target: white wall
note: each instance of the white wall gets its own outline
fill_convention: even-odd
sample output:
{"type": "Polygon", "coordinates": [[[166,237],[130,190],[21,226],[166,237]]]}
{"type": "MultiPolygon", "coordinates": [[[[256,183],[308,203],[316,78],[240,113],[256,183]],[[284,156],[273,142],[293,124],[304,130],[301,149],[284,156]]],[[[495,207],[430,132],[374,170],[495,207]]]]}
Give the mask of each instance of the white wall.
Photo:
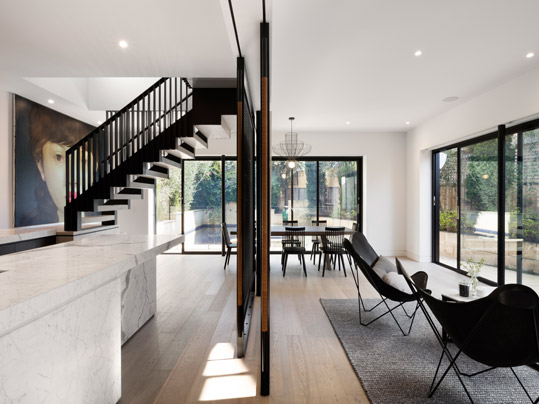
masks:
{"type": "Polygon", "coordinates": [[[12,133],[11,129],[12,123],[12,111],[11,94],[8,92],[0,91],[0,228],[9,228],[12,224],[12,160],[12,133]]]}
{"type": "Polygon", "coordinates": [[[136,234],[154,234],[154,190],[144,190],[144,196],[142,200],[132,200],[130,209],[126,210],[120,210],[118,213],[118,220],[119,230],[121,233],[136,234]]]}
{"type": "MultiPolygon", "coordinates": [[[[363,206],[364,210],[364,231],[374,249],[381,255],[404,255],[406,248],[406,221],[405,217],[406,209],[406,189],[405,185],[406,175],[406,138],[404,133],[308,133],[300,132],[300,140],[312,145],[311,156],[363,156],[364,176],[363,206]]],[[[273,145],[283,140],[284,134],[274,134],[272,140],[273,145]]]]}
{"type": "Polygon", "coordinates": [[[407,134],[406,148],[407,168],[407,208],[406,212],[407,220],[407,255],[411,258],[422,261],[431,261],[431,149],[457,142],[493,130],[499,125],[534,117],[539,113],[539,69],[534,69],[472,99],[441,115],[434,118],[415,128],[407,134]]]}

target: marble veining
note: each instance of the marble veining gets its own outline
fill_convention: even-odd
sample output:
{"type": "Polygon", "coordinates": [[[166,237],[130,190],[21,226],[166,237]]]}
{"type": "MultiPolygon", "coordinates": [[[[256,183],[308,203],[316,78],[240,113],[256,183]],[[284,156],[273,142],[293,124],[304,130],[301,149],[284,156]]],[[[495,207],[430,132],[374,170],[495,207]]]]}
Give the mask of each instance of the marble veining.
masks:
{"type": "Polygon", "coordinates": [[[119,342],[120,334],[120,279],[115,279],[107,284],[80,297],[42,317],[35,320],[0,338],[0,403],[116,403],[121,395],[121,350],[119,342]]]}
{"type": "Polygon", "coordinates": [[[123,275],[122,280],[122,345],[154,315],[156,310],[156,259],[154,258],[144,263],[133,268],[128,271],[123,275]]]}
{"type": "Polygon", "coordinates": [[[0,274],[0,335],[29,321],[35,316],[54,309],[64,302],[99,286],[182,242],[184,236],[156,235],[137,235],[111,234],[92,237],[0,257],[0,271],[8,271],[0,274]]]}

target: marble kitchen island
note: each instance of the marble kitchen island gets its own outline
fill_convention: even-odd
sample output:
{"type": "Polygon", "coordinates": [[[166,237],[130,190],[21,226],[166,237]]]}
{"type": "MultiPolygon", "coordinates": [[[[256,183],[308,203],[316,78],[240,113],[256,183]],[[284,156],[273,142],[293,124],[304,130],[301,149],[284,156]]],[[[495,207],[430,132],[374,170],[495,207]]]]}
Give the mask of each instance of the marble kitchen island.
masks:
{"type": "Polygon", "coordinates": [[[23,403],[116,403],[121,397],[121,345],[155,313],[156,298],[155,265],[157,255],[183,242],[183,236],[168,236],[112,234],[96,236],[0,257],[0,402],[23,403]]]}

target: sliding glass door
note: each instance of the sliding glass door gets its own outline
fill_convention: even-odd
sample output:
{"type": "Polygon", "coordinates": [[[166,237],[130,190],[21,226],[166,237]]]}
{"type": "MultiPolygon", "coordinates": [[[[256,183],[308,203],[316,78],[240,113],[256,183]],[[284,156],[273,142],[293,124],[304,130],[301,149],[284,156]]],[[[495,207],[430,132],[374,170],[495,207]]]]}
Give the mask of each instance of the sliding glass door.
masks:
{"type": "Polygon", "coordinates": [[[184,164],[184,181],[183,185],[184,193],[184,230],[185,238],[184,249],[191,251],[221,251],[221,232],[220,225],[222,221],[221,202],[222,195],[221,184],[221,161],[186,160],[184,164]]]}
{"type": "MultiPolygon", "coordinates": [[[[272,167],[271,220],[272,225],[281,225],[284,220],[295,220],[299,226],[310,226],[315,220],[326,220],[328,226],[343,226],[351,228],[354,223],[358,223],[361,230],[360,194],[361,190],[361,157],[341,158],[328,158],[305,158],[292,164],[282,159],[274,159],[272,167]]],[[[280,238],[275,237],[272,241],[272,248],[275,252],[281,248],[280,238]]]]}
{"type": "Polygon", "coordinates": [[[439,212],[436,219],[439,220],[438,241],[439,239],[439,261],[445,264],[456,268],[458,259],[457,252],[457,243],[458,239],[457,235],[458,217],[458,149],[454,148],[438,153],[437,172],[439,180],[439,212]]]}
{"type": "Polygon", "coordinates": [[[485,262],[480,275],[485,280],[497,284],[517,283],[527,285],[539,291],[539,119],[509,128],[500,126],[498,132],[433,152],[433,261],[456,270],[464,270],[466,261],[485,262]]]}
{"type": "Polygon", "coordinates": [[[497,200],[497,139],[493,139],[466,146],[460,148],[460,241],[460,262],[472,262],[477,263],[484,259],[484,266],[481,272],[481,277],[497,282],[497,229],[498,223],[497,200]]]}
{"type": "Polygon", "coordinates": [[[539,136],[539,129],[532,129],[509,134],[506,138],[505,146],[506,150],[506,193],[505,198],[506,202],[505,267],[505,283],[523,283],[539,291],[539,136]]]}
{"type": "MultiPolygon", "coordinates": [[[[184,160],[182,172],[177,169],[171,170],[171,179],[159,181],[157,215],[160,233],[178,234],[182,232],[185,236],[184,251],[217,253],[222,251],[221,223],[225,221],[232,232],[236,229],[237,219],[237,163],[235,159],[208,158],[195,160],[184,160]]],[[[309,226],[318,220],[326,220],[329,226],[345,226],[350,228],[356,221],[361,231],[361,157],[340,158],[324,157],[311,157],[296,161],[293,165],[283,159],[275,159],[272,163],[271,188],[271,225],[282,225],[284,220],[292,220],[301,226],[309,226]]],[[[281,251],[281,237],[272,237],[271,251],[281,251]]]]}

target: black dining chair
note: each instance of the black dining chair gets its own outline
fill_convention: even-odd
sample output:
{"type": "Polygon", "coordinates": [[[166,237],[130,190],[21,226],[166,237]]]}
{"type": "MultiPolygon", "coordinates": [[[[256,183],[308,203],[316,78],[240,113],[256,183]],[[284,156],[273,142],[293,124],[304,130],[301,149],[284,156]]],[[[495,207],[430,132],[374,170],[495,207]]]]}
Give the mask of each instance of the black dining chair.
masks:
{"type": "Polygon", "coordinates": [[[221,225],[222,233],[226,248],[227,249],[225,258],[224,269],[226,269],[226,267],[229,263],[230,261],[231,252],[233,248],[237,248],[237,244],[232,243],[230,237],[228,230],[227,225],[224,221],[221,225]]]}
{"type": "MultiPolygon", "coordinates": [[[[282,220],[283,226],[297,226],[298,224],[298,220],[282,220]]],[[[295,240],[288,240],[285,238],[284,238],[281,240],[283,252],[284,252],[284,250],[285,245],[295,243],[295,240]]],[[[284,261],[284,253],[281,256],[281,265],[283,265],[284,261]]]]}
{"type": "MultiPolygon", "coordinates": [[[[313,261],[313,265],[316,265],[316,256],[318,255],[320,261],[322,254],[322,252],[320,248],[321,241],[319,236],[312,236],[312,245],[310,259],[314,260],[313,261]]],[[[312,220],[312,226],[324,226],[324,228],[327,224],[327,220],[312,220]]]]}
{"type": "MultiPolygon", "coordinates": [[[[471,403],[474,402],[461,376],[472,377],[499,368],[509,368],[532,403],[539,403],[539,398],[533,400],[512,367],[534,365],[539,362],[539,298],[536,292],[525,285],[511,284],[498,287],[488,296],[468,302],[450,302],[437,299],[417,286],[397,259],[397,265],[404,276],[419,305],[442,348],[442,353],[429,390],[428,397],[432,397],[450,370],[453,369],[471,403]],[[470,374],[462,373],[457,364],[457,360],[463,353],[473,360],[487,366],[484,370],[470,374]],[[437,380],[444,355],[448,359],[449,365],[437,380]],[[432,316],[436,318],[449,338],[443,338],[432,316]],[[452,353],[447,347],[449,341],[455,344],[457,351],[452,353]]],[[[506,402],[501,396],[499,402],[506,402]]]]}
{"type": "MultiPolygon", "coordinates": [[[[343,245],[344,237],[345,227],[326,227],[323,235],[321,238],[322,243],[321,250],[323,254],[323,260],[324,262],[322,272],[322,278],[325,274],[326,266],[330,266],[332,263],[335,270],[338,264],[339,269],[341,269],[341,263],[344,271],[344,275],[346,278],[346,268],[343,257],[347,252],[343,245]]],[[[319,259],[318,270],[320,270],[320,261],[319,259]]]]}
{"type": "Polygon", "coordinates": [[[286,234],[283,239],[289,242],[283,245],[283,260],[282,267],[283,277],[285,276],[288,259],[289,254],[297,255],[299,259],[303,266],[304,275],[307,276],[305,260],[304,253],[305,255],[305,227],[299,227],[296,226],[292,227],[285,227],[286,234]]]}

